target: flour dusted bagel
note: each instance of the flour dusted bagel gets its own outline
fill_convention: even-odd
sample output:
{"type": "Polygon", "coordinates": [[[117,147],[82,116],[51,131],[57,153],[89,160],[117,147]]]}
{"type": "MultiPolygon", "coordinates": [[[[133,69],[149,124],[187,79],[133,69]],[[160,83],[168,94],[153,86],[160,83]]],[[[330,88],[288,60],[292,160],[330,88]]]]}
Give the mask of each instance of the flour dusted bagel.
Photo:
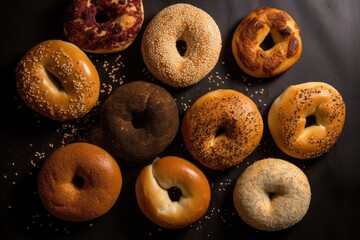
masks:
{"type": "Polygon", "coordinates": [[[346,112],[344,100],[338,91],[329,84],[321,82],[308,82],[300,84],[289,86],[271,105],[268,116],[268,123],[271,134],[278,147],[285,153],[293,157],[301,159],[308,159],[317,157],[329,151],[336,143],[342,131],[344,125],[346,112]],[[312,122],[311,116],[316,119],[312,122]]]}
{"type": "Polygon", "coordinates": [[[287,161],[279,159],[269,158],[257,161],[248,167],[238,178],[234,187],[233,198],[234,204],[237,211],[242,220],[256,229],[268,231],[279,231],[290,227],[299,222],[304,217],[308,210],[311,198],[311,189],[306,175],[295,165],[287,161]]]}
{"type": "Polygon", "coordinates": [[[219,57],[222,43],[220,31],[216,23],[209,14],[198,8],[188,4],[178,3],[167,7],[160,11],[149,23],[143,35],[141,48],[143,59],[149,71],[159,80],[171,86],[178,87],[184,87],[192,85],[204,78],[215,66],[219,57]],[[176,46],[179,41],[185,42],[186,50],[184,54],[180,54],[176,46]]]}
{"type": "Polygon", "coordinates": [[[200,169],[187,160],[173,156],[168,156],[157,160],[143,169],[137,178],[135,187],[137,203],[144,214],[147,217],[153,222],[161,227],[174,229],[178,228],[182,228],[194,223],[200,219],[205,213],[209,206],[211,197],[209,184],[207,179],[200,169]],[[169,192],[172,188],[176,188],[180,190],[180,197],[177,196],[173,201],[169,192]]]}
{"type": "Polygon", "coordinates": [[[36,45],[27,52],[20,61],[16,70],[16,78],[17,90],[20,96],[28,106],[37,112],[45,116],[55,120],[62,121],[74,119],[82,116],[92,109],[95,105],[98,99],[100,91],[100,82],[98,73],[95,67],[87,56],[83,51],[73,44],[65,41],[57,40],[47,40],[36,45]]]}
{"type": "Polygon", "coordinates": [[[66,8],[64,22],[64,32],[66,37],[75,44],[85,51],[95,53],[110,53],[125,50],[134,41],[140,30],[144,19],[144,13],[142,0],[72,0],[66,8]]]}
{"type": "Polygon", "coordinates": [[[68,221],[79,222],[91,220],[100,217],[110,210],[115,203],[120,193],[122,185],[122,177],[120,169],[117,163],[112,156],[103,149],[89,143],[77,142],[65,146],[58,149],[49,156],[41,167],[38,177],[38,193],[43,204],[50,213],[59,218],[68,221]]]}
{"type": "Polygon", "coordinates": [[[113,93],[109,97],[104,103],[101,108],[101,126],[104,137],[104,142],[111,153],[125,160],[139,162],[153,159],[169,145],[175,137],[179,127],[179,116],[176,104],[171,94],[161,87],[155,84],[143,81],[134,81],[121,86],[113,93]]]}
{"type": "Polygon", "coordinates": [[[295,64],[300,57],[302,50],[302,42],[300,36],[300,29],[294,20],[287,12],[274,8],[266,7],[262,7],[248,14],[240,23],[233,34],[232,47],[233,54],[237,63],[244,72],[254,77],[263,78],[275,76],[287,70],[295,64]],[[260,46],[269,33],[270,34],[274,44],[270,49],[264,49],[260,46]]]}
{"type": "Polygon", "coordinates": [[[184,141],[187,148],[194,158],[206,167],[217,170],[224,169],[234,166],[241,162],[254,151],[259,144],[263,133],[263,123],[261,115],[255,104],[252,100],[241,93],[234,90],[226,89],[219,89],[207,93],[194,102],[192,106],[188,108],[183,119],[182,126],[182,132],[184,141]]]}

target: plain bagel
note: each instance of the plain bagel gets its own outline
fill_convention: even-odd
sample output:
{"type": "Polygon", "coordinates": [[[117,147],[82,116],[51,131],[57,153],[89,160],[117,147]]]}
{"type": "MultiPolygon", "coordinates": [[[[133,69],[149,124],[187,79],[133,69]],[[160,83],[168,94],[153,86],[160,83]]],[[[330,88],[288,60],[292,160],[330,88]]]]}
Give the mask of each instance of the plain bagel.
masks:
{"type": "Polygon", "coordinates": [[[159,226],[172,229],[183,228],[198,221],[205,213],[209,207],[211,195],[208,180],[201,170],[193,164],[185,159],[173,156],[168,156],[156,160],[151,164],[143,168],[136,181],[136,187],[135,185],[137,203],[146,217],[159,226]],[[178,188],[181,193],[177,200],[172,200],[169,195],[169,190],[174,187],[178,188]]]}

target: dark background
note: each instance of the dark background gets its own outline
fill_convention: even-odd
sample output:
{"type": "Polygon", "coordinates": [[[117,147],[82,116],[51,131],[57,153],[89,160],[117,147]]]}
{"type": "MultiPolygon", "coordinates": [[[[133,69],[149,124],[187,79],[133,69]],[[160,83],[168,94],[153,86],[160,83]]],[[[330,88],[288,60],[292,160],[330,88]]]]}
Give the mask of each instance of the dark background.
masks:
{"type": "MultiPolygon", "coordinates": [[[[174,97],[178,105],[180,120],[183,116],[184,109],[206,92],[220,88],[230,88],[242,92],[253,99],[261,111],[265,126],[264,134],[261,144],[252,154],[236,167],[223,171],[212,171],[198,165],[208,177],[212,192],[211,204],[207,212],[199,222],[181,230],[166,230],[155,225],[143,216],[136,203],[134,185],[137,175],[144,165],[137,165],[119,160],[124,182],[121,193],[114,207],[99,219],[84,223],[72,223],[61,221],[48,214],[39,201],[36,190],[36,179],[39,168],[43,162],[54,150],[71,142],[82,141],[96,142],[96,132],[99,122],[99,106],[115,88],[124,83],[136,80],[145,80],[160,84],[147,71],[141,57],[140,44],[142,34],[150,19],[163,8],[178,1],[144,1],[145,20],[140,34],[128,49],[118,54],[88,54],[101,75],[102,89],[98,106],[81,119],[60,123],[45,118],[30,110],[17,95],[15,83],[15,69],[18,62],[28,49],[41,42],[50,39],[64,39],[62,27],[63,12],[69,0],[39,0],[35,1],[13,0],[3,2],[0,17],[1,88],[0,101],[1,106],[0,197],[0,239],[7,239],[170,239],[348,239],[359,236],[360,212],[360,162],[358,158],[359,142],[359,101],[360,48],[359,18],[360,1],[333,0],[271,1],[250,0],[186,1],[208,12],[218,24],[222,34],[223,46],[219,62],[207,77],[197,84],[187,88],[175,89],[163,85],[174,97]],[[272,102],[287,86],[308,81],[322,81],[331,84],[343,95],[347,109],[347,116],[343,132],[336,146],[319,158],[308,160],[296,160],[282,154],[271,139],[267,125],[267,112],[272,102]],[[233,187],[238,176],[252,162],[266,157],[276,157],[285,159],[299,166],[308,177],[312,191],[311,205],[303,220],[291,228],[278,232],[265,232],[254,229],[243,222],[236,212],[232,200],[233,187]],[[286,11],[295,19],[301,30],[303,49],[300,61],[289,70],[278,77],[260,80],[251,78],[242,72],[236,64],[231,52],[231,38],[236,26],[247,13],[261,6],[272,6],[286,11]]],[[[160,156],[173,155],[181,156],[197,164],[185,151],[180,132],[174,141],[160,156]]]]}

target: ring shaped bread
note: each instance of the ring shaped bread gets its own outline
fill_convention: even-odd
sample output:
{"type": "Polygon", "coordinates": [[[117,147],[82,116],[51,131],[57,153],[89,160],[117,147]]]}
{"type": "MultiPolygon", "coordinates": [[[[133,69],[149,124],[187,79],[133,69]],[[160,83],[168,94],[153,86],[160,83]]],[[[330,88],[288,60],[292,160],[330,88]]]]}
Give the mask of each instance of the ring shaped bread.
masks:
{"type": "Polygon", "coordinates": [[[200,169],[190,162],[182,158],[171,156],[167,156],[154,161],[153,163],[143,168],[137,179],[135,188],[136,192],[136,197],[138,204],[144,215],[154,223],[162,227],[173,229],[183,228],[192,224],[199,220],[205,213],[209,206],[211,197],[209,184],[207,179],[200,169]],[[181,195],[178,200],[172,201],[168,192],[173,187],[180,189],[181,195]]]}
{"type": "Polygon", "coordinates": [[[110,210],[115,203],[120,193],[122,185],[122,177],[120,169],[117,163],[111,155],[101,148],[89,143],[77,142],[65,146],[58,149],[49,156],[41,167],[38,177],[38,193],[43,204],[48,211],[55,216],[66,221],[81,222],[91,220],[100,217],[110,210]]]}
{"type": "Polygon", "coordinates": [[[98,73],[94,65],[83,51],[75,45],[66,41],[56,40],[48,40],[38,44],[29,50],[23,57],[19,63],[16,70],[16,78],[17,90],[20,96],[28,106],[37,112],[45,116],[55,120],[62,121],[78,118],[84,115],[94,107],[98,99],[100,91],[100,81],[98,73]]]}
{"type": "Polygon", "coordinates": [[[121,86],[112,93],[104,103],[101,108],[101,127],[103,134],[106,147],[113,155],[129,161],[140,162],[148,160],[152,160],[168,146],[172,142],[176,135],[179,127],[179,116],[177,106],[173,97],[167,90],[155,84],[143,81],[134,81],[121,86]]]}
{"type": "Polygon", "coordinates": [[[329,84],[321,82],[308,82],[300,84],[289,86],[271,105],[268,116],[268,124],[272,137],[279,148],[285,153],[295,158],[302,159],[308,159],[317,157],[329,151],[336,143],[342,131],[345,121],[346,112],[344,100],[338,91],[329,84]],[[312,122],[310,117],[314,117],[316,119],[312,122]]]}
{"type": "Polygon", "coordinates": [[[232,51],[237,63],[244,72],[254,77],[260,78],[273,77],[287,70],[295,64],[299,60],[302,50],[302,42],[300,36],[300,29],[292,17],[284,11],[275,8],[263,7],[252,12],[242,20],[236,29],[233,35],[232,46],[232,51]],[[269,33],[270,34],[274,44],[270,49],[264,50],[261,45],[269,33]]]}
{"type": "Polygon", "coordinates": [[[304,217],[308,210],[311,198],[311,189],[306,175],[295,165],[287,161],[279,159],[270,158],[261,160],[255,162],[245,169],[245,170],[238,178],[235,185],[233,195],[233,199],[235,207],[239,215],[246,223],[259,230],[272,231],[279,231],[290,227],[299,222],[304,217]]]}
{"type": "Polygon", "coordinates": [[[206,76],[215,66],[218,60],[220,54],[222,42],[220,31],[215,21],[209,14],[198,8],[188,4],[178,3],[167,7],[160,11],[150,22],[145,30],[142,40],[141,48],[143,59],[148,69],[156,78],[164,83],[174,87],[184,87],[192,85],[198,82],[206,76]],[[177,48],[177,42],[185,41],[186,49],[184,55],[180,54],[177,48]]]}
{"type": "Polygon", "coordinates": [[[130,45],[135,39],[141,29],[144,18],[144,13],[142,0],[72,0],[66,8],[64,22],[64,32],[67,39],[85,51],[95,53],[110,53],[122,51],[129,47],[130,45]]]}
{"type": "Polygon", "coordinates": [[[182,125],[182,131],[183,139],[188,150],[194,158],[207,167],[216,170],[225,169],[236,165],[241,162],[254,151],[259,144],[263,133],[263,123],[261,115],[256,105],[251,99],[239,92],[229,89],[219,89],[207,93],[194,102],[192,106],[186,110],[182,125]]]}

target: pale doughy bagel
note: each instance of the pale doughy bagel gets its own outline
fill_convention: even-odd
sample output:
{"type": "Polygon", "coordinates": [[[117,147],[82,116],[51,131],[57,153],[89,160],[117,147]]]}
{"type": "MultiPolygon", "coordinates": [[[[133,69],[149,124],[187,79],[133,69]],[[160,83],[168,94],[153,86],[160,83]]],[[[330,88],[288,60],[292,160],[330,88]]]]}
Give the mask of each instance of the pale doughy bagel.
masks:
{"type": "Polygon", "coordinates": [[[234,33],[232,43],[232,51],[237,63],[244,72],[254,77],[263,78],[275,76],[287,70],[295,64],[299,60],[302,50],[302,42],[300,36],[300,29],[292,17],[284,11],[275,8],[263,7],[252,12],[241,21],[234,33]],[[268,34],[271,34],[274,44],[270,49],[265,50],[260,46],[268,34]]]}
{"type": "Polygon", "coordinates": [[[182,124],[182,132],[184,141],[187,148],[194,158],[207,167],[215,170],[228,168],[236,165],[241,162],[252,153],[259,144],[263,133],[263,123],[261,115],[255,104],[252,100],[241,93],[234,90],[226,89],[219,89],[205,94],[196,101],[186,112],[182,124]]]}
{"type": "Polygon", "coordinates": [[[242,220],[256,229],[268,231],[276,231],[288,228],[299,222],[304,217],[308,210],[311,198],[311,189],[307,177],[298,167],[291,163],[280,159],[269,158],[257,161],[248,167],[238,178],[235,185],[233,195],[233,199],[235,207],[242,220]]]}
{"type": "Polygon", "coordinates": [[[308,159],[317,157],[329,151],[336,143],[342,131],[344,125],[346,112],[345,104],[339,92],[333,87],[326,83],[320,82],[308,82],[301,84],[290,86],[273,102],[270,108],[268,118],[268,123],[271,134],[276,144],[282,151],[290,156],[300,159],[308,159]],[[314,116],[316,120],[314,124],[310,125],[307,122],[309,116],[314,116]]]}
{"type": "Polygon", "coordinates": [[[29,107],[41,114],[52,119],[60,121],[68,120],[81,117],[93,108],[97,102],[100,91],[100,82],[98,73],[95,67],[85,53],[75,45],[71,43],[59,40],[49,40],[41,43],[30,49],[23,57],[19,63],[16,70],[16,77],[17,89],[20,96],[29,107]]]}
{"type": "Polygon", "coordinates": [[[153,163],[145,167],[138,176],[135,186],[137,202],[144,215],[154,223],[162,227],[171,229],[182,228],[194,223],[200,219],[205,213],[209,206],[211,197],[209,184],[207,179],[200,169],[187,160],[177,157],[169,156],[154,161],[153,163]],[[176,187],[181,190],[181,195],[178,200],[172,201],[168,192],[172,187],[176,187]]]}
{"type": "Polygon", "coordinates": [[[38,177],[38,192],[41,200],[46,209],[52,214],[57,217],[64,220],[78,222],[91,220],[100,217],[110,210],[115,203],[120,193],[122,185],[122,177],[120,169],[113,157],[104,150],[92,144],[79,142],[70,144],[58,149],[47,158],[40,170],[38,177]]]}
{"type": "Polygon", "coordinates": [[[144,19],[144,13],[142,0],[99,0],[95,1],[85,0],[72,0],[66,8],[64,22],[64,32],[66,37],[72,42],[85,51],[96,53],[111,53],[125,50],[134,41],[140,30],[144,19]]]}
{"type": "Polygon", "coordinates": [[[222,43],[220,31],[216,23],[210,15],[198,8],[188,4],[183,4],[179,3],[166,7],[153,18],[148,25],[143,35],[141,48],[143,59],[149,71],[159,80],[171,86],[178,87],[184,87],[192,85],[204,78],[215,66],[219,57],[222,43]],[[176,45],[178,40],[186,42],[186,51],[182,56],[178,51],[176,45]]]}

